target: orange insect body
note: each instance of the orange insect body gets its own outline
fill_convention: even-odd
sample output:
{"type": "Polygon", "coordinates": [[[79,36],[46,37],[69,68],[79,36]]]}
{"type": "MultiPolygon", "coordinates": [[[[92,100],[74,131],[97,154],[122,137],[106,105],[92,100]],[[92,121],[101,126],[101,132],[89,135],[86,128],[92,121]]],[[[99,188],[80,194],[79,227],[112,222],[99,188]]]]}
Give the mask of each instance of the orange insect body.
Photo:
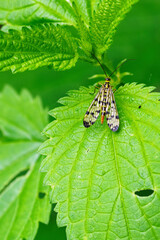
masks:
{"type": "Polygon", "coordinates": [[[101,115],[101,124],[103,124],[104,120],[104,115],[101,115]]]}

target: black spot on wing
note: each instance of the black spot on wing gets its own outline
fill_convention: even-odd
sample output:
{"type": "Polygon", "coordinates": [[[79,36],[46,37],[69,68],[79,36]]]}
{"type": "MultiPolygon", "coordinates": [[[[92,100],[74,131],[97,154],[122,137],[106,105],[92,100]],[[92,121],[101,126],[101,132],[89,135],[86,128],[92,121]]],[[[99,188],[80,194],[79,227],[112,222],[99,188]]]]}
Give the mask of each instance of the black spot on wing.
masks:
{"type": "Polygon", "coordinates": [[[84,127],[88,128],[89,127],[92,125],[88,122],[87,121],[83,121],[83,123],[84,127]]]}
{"type": "Polygon", "coordinates": [[[116,132],[118,130],[119,126],[117,125],[112,128],[110,129],[114,132],[116,132]]]}
{"type": "Polygon", "coordinates": [[[94,112],[92,112],[90,113],[93,118],[96,119],[97,119],[98,115],[97,117],[94,112]]]}
{"type": "Polygon", "coordinates": [[[141,104],[138,108],[140,109],[141,108],[141,104]]]}
{"type": "Polygon", "coordinates": [[[108,101],[105,103],[110,106],[112,104],[108,101]]]}

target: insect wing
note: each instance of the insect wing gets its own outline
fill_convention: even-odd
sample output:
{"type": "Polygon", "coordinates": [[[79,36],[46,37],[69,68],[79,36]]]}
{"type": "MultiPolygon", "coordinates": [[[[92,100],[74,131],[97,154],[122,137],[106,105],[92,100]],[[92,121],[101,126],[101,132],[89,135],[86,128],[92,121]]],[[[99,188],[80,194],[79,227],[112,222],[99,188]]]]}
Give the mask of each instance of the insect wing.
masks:
{"type": "Polygon", "coordinates": [[[107,123],[110,129],[114,132],[118,130],[119,126],[119,117],[115,101],[114,95],[112,90],[110,86],[109,87],[109,92],[108,99],[106,100],[108,105],[108,109],[106,111],[106,115],[107,123]]]}
{"type": "Polygon", "coordinates": [[[102,87],[92,102],[86,113],[84,117],[83,123],[86,128],[87,128],[94,124],[98,117],[101,109],[102,103],[103,94],[102,87]]]}

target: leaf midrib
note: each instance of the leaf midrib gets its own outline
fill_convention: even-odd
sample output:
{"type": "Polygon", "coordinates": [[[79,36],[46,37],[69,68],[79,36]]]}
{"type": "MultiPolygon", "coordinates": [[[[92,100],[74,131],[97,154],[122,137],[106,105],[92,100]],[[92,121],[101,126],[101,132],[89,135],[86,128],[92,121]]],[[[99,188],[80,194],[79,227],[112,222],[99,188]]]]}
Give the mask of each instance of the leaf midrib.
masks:
{"type": "Polygon", "coordinates": [[[132,240],[128,224],[128,221],[126,212],[125,208],[124,201],[122,193],[122,190],[123,186],[121,184],[122,181],[121,180],[119,168],[119,165],[117,155],[115,140],[114,139],[115,133],[111,132],[112,141],[113,151],[114,151],[115,165],[116,172],[118,183],[119,189],[119,193],[120,199],[122,206],[124,218],[126,225],[126,229],[130,240],[131,238],[132,240]]]}
{"type": "Polygon", "coordinates": [[[16,10],[21,10],[35,5],[35,3],[31,3],[33,4],[24,5],[23,7],[13,8],[15,9],[9,9],[0,7],[0,11],[1,10],[8,12],[12,12],[16,10]]]}
{"type": "MultiPolygon", "coordinates": [[[[18,209],[19,207],[19,198],[26,184],[32,173],[32,171],[36,170],[34,169],[37,162],[41,157],[40,157],[38,158],[37,159],[37,160],[34,165],[30,167],[30,171],[26,174],[27,178],[26,176],[26,181],[24,183],[23,187],[22,187],[20,192],[19,193],[16,197],[18,200],[18,209]]],[[[27,220],[25,221],[25,225],[23,225],[23,229],[20,230],[22,231],[18,234],[21,234],[23,231],[32,213],[32,211],[34,207],[35,203],[37,199],[37,196],[36,198],[35,196],[34,201],[32,205],[32,209],[30,209],[30,214],[28,216],[27,220]]],[[[37,187],[38,187],[39,183],[39,181],[40,175],[38,175],[37,183],[37,187]]],[[[38,192],[38,188],[37,188],[37,192],[38,192]]],[[[11,229],[12,231],[12,228],[11,229]]]]}
{"type": "MultiPolygon", "coordinates": [[[[24,7],[20,7],[12,9],[0,8],[3,11],[8,12],[7,17],[8,19],[8,17],[12,12],[17,11],[21,11],[21,10],[35,6],[37,7],[35,11],[40,8],[40,7],[44,9],[45,12],[49,13],[49,14],[54,16],[59,19],[56,20],[58,21],[62,21],[63,18],[63,21],[71,25],[72,25],[76,26],[76,22],[72,21],[70,21],[72,20],[65,17],[61,14],[57,12],[57,11],[53,9],[48,6],[47,7],[41,2],[35,0],[31,0],[35,2],[27,5],[22,6],[24,7]]],[[[69,14],[72,15],[73,20],[74,18],[74,17],[71,13],[71,11],[69,11],[69,14]]],[[[50,19],[51,22],[55,21],[51,19],[50,19]]],[[[73,8],[69,9],[72,10],[72,9],[73,8]]]]}
{"type": "MultiPolygon", "coordinates": [[[[62,15],[50,8],[49,7],[48,5],[47,8],[44,4],[36,0],[33,0],[35,3],[36,4],[40,5],[44,10],[52,15],[53,13],[53,16],[60,17],[58,18],[65,19],[63,20],[71,24],[72,25],[76,26],[76,22],[71,21],[71,20],[66,18],[62,15]]],[[[69,13],[71,14],[70,10],[69,13]]],[[[72,17],[74,18],[73,14],[72,17]]]]}
{"type": "Polygon", "coordinates": [[[101,144],[101,141],[104,137],[106,133],[106,131],[103,131],[105,132],[101,135],[103,136],[101,137],[97,146],[97,148],[95,152],[95,156],[93,160],[91,168],[91,172],[88,178],[89,179],[89,183],[87,191],[87,200],[86,204],[85,217],[84,224],[86,234],[87,232],[87,222],[86,224],[87,218],[89,207],[90,195],[92,183],[93,173],[94,165],[95,167],[96,163],[97,156],[99,152],[99,148],[101,144]]]}

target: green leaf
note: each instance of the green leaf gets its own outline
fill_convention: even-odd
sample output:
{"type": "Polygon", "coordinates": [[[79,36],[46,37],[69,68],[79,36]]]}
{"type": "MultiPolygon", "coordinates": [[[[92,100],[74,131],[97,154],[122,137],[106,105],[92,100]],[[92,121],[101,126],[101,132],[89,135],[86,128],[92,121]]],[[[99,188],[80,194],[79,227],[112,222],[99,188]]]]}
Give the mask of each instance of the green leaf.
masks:
{"type": "Polygon", "coordinates": [[[32,0],[15,0],[17,1],[10,0],[6,1],[2,0],[0,0],[0,24],[22,25],[31,25],[36,23],[53,22],[59,22],[66,23],[74,25],[75,23],[73,10],[68,2],[64,0],[52,1],[42,0],[38,1],[32,0]]]}
{"type": "Polygon", "coordinates": [[[72,4],[73,7],[75,5],[79,15],[82,19],[82,22],[83,20],[88,27],[89,25],[90,20],[91,22],[92,14],[92,1],[88,0],[71,0],[72,4]]]}
{"type": "MultiPolygon", "coordinates": [[[[93,63],[100,61],[102,65],[104,65],[104,53],[110,46],[114,33],[119,22],[123,19],[125,14],[130,10],[132,5],[139,0],[101,0],[74,0],[68,1],[64,0],[54,1],[43,0],[37,1],[33,0],[25,1],[18,0],[13,2],[12,0],[6,1],[0,0],[0,23],[5,25],[1,28],[5,31],[9,29],[16,29],[20,31],[9,31],[9,35],[0,31],[0,70],[5,71],[10,69],[14,72],[20,71],[31,70],[44,66],[50,66],[57,70],[65,70],[73,67],[79,58],[82,60],[93,63]],[[27,28],[20,29],[25,25],[29,25],[27,28]],[[48,24],[45,22],[53,22],[48,24]]],[[[108,67],[104,66],[107,70],[108,67]]]]}
{"type": "Polygon", "coordinates": [[[77,27],[80,38],[76,40],[79,42],[79,47],[78,51],[79,55],[83,54],[83,50],[87,57],[91,58],[92,47],[91,42],[89,31],[88,27],[87,26],[86,21],[84,21],[85,17],[81,15],[80,12],[80,7],[77,3],[77,6],[74,1],[72,4],[75,12],[77,27]],[[84,19],[82,18],[84,17],[84,19]]]}
{"type": "Polygon", "coordinates": [[[45,183],[51,187],[51,201],[58,203],[55,210],[59,213],[57,221],[59,226],[67,226],[67,235],[69,240],[88,239],[97,240],[134,239],[160,239],[160,214],[159,210],[160,200],[160,149],[159,145],[160,139],[160,100],[160,94],[152,91],[155,87],[147,87],[133,83],[121,87],[115,92],[115,96],[120,118],[120,128],[118,132],[113,132],[107,127],[106,121],[102,126],[99,118],[94,125],[87,129],[83,125],[83,117],[90,104],[93,99],[93,87],[87,88],[81,87],[79,91],[70,91],[67,97],[62,98],[59,102],[64,105],[51,111],[51,115],[56,119],[48,125],[44,132],[49,139],[41,146],[41,153],[47,156],[43,161],[41,167],[41,171],[46,172],[45,183]],[[138,196],[141,194],[145,196],[138,196]]]}
{"type": "Polygon", "coordinates": [[[9,29],[9,33],[0,32],[0,70],[4,70],[3,71],[11,69],[13,72],[24,71],[28,69],[31,70],[44,66],[51,66],[58,70],[63,70],[68,69],[75,65],[77,58],[76,48],[77,48],[76,44],[72,37],[71,32],[72,27],[65,27],[57,25],[56,27],[52,24],[48,24],[44,25],[36,25],[31,28],[23,28],[22,31],[10,30],[9,29]]]}
{"type": "Polygon", "coordinates": [[[101,54],[108,49],[112,41],[113,36],[116,30],[116,28],[120,22],[124,17],[126,13],[130,10],[132,5],[138,1],[139,0],[102,0],[94,14],[93,19],[90,25],[90,28],[92,40],[94,45],[94,49],[97,54],[101,54]]]}
{"type": "Polygon", "coordinates": [[[48,197],[48,189],[42,185],[44,175],[39,173],[39,168],[42,158],[37,152],[37,150],[44,139],[41,135],[41,131],[47,123],[47,112],[43,109],[39,98],[33,99],[31,95],[25,90],[19,95],[10,87],[6,87],[0,95],[0,127],[2,134],[0,145],[0,226],[0,233],[1,239],[9,240],[20,239],[34,239],[40,221],[44,223],[48,223],[51,206],[48,197]]]}

